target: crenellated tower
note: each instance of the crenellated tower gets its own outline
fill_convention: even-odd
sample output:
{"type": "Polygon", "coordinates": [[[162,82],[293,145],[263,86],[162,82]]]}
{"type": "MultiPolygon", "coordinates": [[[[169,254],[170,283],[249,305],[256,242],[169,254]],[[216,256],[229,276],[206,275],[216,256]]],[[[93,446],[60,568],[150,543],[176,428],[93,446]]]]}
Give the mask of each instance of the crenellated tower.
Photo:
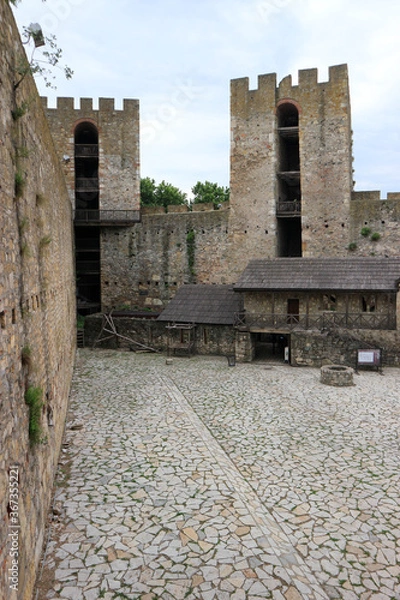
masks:
{"type": "Polygon", "coordinates": [[[74,211],[75,241],[78,300],[78,309],[83,313],[101,310],[104,274],[108,271],[107,264],[110,254],[109,248],[113,239],[112,234],[115,228],[126,228],[140,220],[140,161],[139,138],[139,100],[124,99],[122,110],[117,110],[113,99],[99,98],[99,108],[94,110],[92,98],[81,98],[79,108],[75,108],[73,98],[57,98],[57,108],[48,108],[46,97],[42,101],[47,116],[60,160],[64,168],[67,185],[74,211]]]}
{"type": "Polygon", "coordinates": [[[353,186],[352,169],[352,147],[350,105],[347,65],[329,67],[329,81],[319,83],[317,69],[299,70],[298,84],[293,86],[291,76],[286,77],[277,85],[276,74],[260,75],[257,90],[250,90],[248,77],[231,81],[231,213],[230,224],[232,273],[239,273],[244,267],[249,256],[256,258],[287,256],[344,256],[349,240],[350,201],[353,186]]]}

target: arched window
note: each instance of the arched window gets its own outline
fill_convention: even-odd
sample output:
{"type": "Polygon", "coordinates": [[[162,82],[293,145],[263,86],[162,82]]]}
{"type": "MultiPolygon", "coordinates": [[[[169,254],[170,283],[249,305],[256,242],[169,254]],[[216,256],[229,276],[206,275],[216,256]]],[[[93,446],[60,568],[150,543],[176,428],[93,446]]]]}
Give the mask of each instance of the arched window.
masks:
{"type": "Polygon", "coordinates": [[[277,107],[278,125],[279,128],[284,127],[284,128],[291,127],[299,127],[299,112],[297,106],[291,102],[284,102],[277,107]]]}

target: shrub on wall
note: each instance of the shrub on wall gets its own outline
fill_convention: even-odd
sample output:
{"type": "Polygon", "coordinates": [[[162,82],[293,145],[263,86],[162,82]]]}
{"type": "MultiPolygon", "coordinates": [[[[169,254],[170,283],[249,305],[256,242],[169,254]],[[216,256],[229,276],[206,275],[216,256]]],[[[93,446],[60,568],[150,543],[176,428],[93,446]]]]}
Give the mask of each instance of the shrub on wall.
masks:
{"type": "Polygon", "coordinates": [[[29,408],[29,436],[31,444],[38,444],[43,441],[41,424],[41,413],[43,405],[42,398],[43,393],[41,388],[32,386],[31,386],[26,390],[25,397],[25,401],[29,408]]]}

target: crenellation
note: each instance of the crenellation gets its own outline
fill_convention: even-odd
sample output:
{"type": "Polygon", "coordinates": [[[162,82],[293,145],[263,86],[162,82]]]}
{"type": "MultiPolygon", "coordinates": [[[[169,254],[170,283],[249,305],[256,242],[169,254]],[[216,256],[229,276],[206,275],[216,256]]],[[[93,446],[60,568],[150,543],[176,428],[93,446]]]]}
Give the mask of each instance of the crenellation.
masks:
{"type": "Polygon", "coordinates": [[[51,110],[56,110],[61,112],[65,112],[74,111],[74,98],[72,97],[58,97],[57,100],[56,109],[48,109],[51,110]]]}
{"type": "Polygon", "coordinates": [[[310,88],[316,90],[318,83],[318,69],[314,68],[309,69],[298,70],[298,86],[300,93],[304,89],[310,88]]]}
{"type": "Polygon", "coordinates": [[[79,108],[78,110],[85,113],[91,113],[93,110],[93,99],[91,98],[80,98],[79,104],[79,108]]]}
{"type": "Polygon", "coordinates": [[[99,112],[103,112],[105,113],[110,112],[114,112],[115,108],[115,100],[112,98],[99,98],[99,112]]]}
{"type": "Polygon", "coordinates": [[[125,112],[129,112],[133,115],[137,115],[138,117],[139,111],[139,100],[135,99],[123,99],[123,111],[125,112]]]}
{"type": "Polygon", "coordinates": [[[400,192],[388,192],[387,195],[387,200],[390,201],[399,201],[400,199],[400,192]]]}
{"type": "Polygon", "coordinates": [[[249,86],[249,77],[244,77],[246,78],[235,79],[231,81],[231,114],[234,115],[246,114],[246,109],[248,100],[249,86]]]}
{"type": "Polygon", "coordinates": [[[329,67],[329,82],[333,87],[339,85],[339,86],[344,85],[347,87],[348,77],[348,69],[347,64],[342,64],[329,67]]]}
{"type": "Polygon", "coordinates": [[[372,202],[380,201],[381,199],[381,195],[380,191],[353,191],[351,196],[351,200],[353,201],[372,202]]]}
{"type": "Polygon", "coordinates": [[[283,95],[288,92],[287,91],[292,89],[293,86],[292,81],[292,75],[287,75],[280,81],[279,86],[279,92],[283,94],[283,95]]]}

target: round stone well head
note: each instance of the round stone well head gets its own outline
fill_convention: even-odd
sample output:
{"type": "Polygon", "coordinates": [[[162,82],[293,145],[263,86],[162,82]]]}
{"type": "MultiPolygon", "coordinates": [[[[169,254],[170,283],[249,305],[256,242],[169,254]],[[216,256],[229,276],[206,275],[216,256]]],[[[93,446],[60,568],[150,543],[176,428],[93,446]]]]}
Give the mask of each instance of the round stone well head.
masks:
{"type": "Polygon", "coordinates": [[[335,386],[350,386],[354,385],[353,380],[354,369],[350,367],[345,366],[341,365],[325,365],[321,367],[321,383],[328,385],[335,386]]]}

